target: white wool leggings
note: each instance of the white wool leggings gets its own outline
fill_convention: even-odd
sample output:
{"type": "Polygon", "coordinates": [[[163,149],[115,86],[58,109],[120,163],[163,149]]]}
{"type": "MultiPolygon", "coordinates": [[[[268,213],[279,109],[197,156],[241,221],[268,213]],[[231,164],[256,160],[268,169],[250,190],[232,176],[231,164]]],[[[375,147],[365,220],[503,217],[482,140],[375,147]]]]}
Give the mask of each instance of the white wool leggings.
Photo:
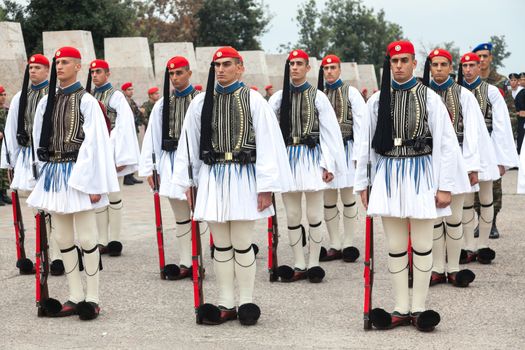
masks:
{"type": "Polygon", "coordinates": [[[382,217],[383,226],[387,238],[389,251],[388,266],[392,279],[395,298],[395,306],[394,310],[400,313],[405,314],[409,312],[420,312],[426,310],[425,305],[428,292],[432,265],[433,227],[434,219],[413,219],[386,217],[382,217]],[[412,249],[413,255],[413,288],[412,307],[410,307],[410,302],[408,280],[409,262],[407,250],[409,239],[408,224],[410,223],[412,249]]]}
{"type": "Polygon", "coordinates": [[[459,264],[460,254],[463,243],[463,228],[462,223],[464,199],[464,194],[452,195],[451,208],[452,214],[444,218],[439,218],[434,222],[433,258],[433,272],[442,273],[446,272],[451,273],[460,271],[459,264]]]}
{"type": "Polygon", "coordinates": [[[353,187],[338,190],[336,189],[324,190],[324,219],[326,223],[330,239],[330,248],[338,250],[353,246],[353,242],[357,220],[357,216],[358,210],[355,196],[353,192],[353,187]],[[337,206],[338,192],[340,193],[341,199],[343,206],[343,234],[340,233],[339,228],[339,211],[337,206]]]}
{"type": "Polygon", "coordinates": [[[489,237],[494,215],[493,198],[493,181],[481,181],[479,183],[480,191],[479,189],[480,212],[478,223],[479,223],[479,239],[474,238],[475,221],[474,202],[474,193],[469,193],[465,195],[463,218],[463,225],[465,241],[465,250],[475,251],[482,248],[487,248],[489,244],[489,237]]]}
{"type": "Polygon", "coordinates": [[[69,286],[69,300],[76,303],[83,301],[99,303],[99,277],[100,257],[98,248],[97,229],[95,214],[94,210],[89,210],[66,215],[53,214],[53,220],[55,228],[54,234],[61,252],[69,286]],[[83,252],[84,268],[86,276],[86,293],[84,294],[79,267],[80,265],[79,253],[75,245],[75,234],[83,252]]]}
{"type": "Polygon", "coordinates": [[[239,306],[248,303],[252,303],[256,270],[255,255],[252,246],[254,221],[231,221],[223,223],[210,222],[209,225],[212,232],[215,246],[214,259],[214,266],[219,292],[218,305],[228,308],[235,308],[234,287],[234,280],[236,276],[239,292],[239,306]]]}
{"type": "Polygon", "coordinates": [[[319,256],[323,234],[321,227],[323,216],[323,191],[314,191],[316,192],[293,192],[283,193],[282,197],[286,212],[289,237],[289,243],[294,254],[294,267],[301,270],[305,269],[306,265],[302,242],[303,240],[303,229],[309,242],[309,258],[308,269],[319,265],[319,256]],[[303,193],[306,200],[306,214],[309,225],[308,230],[304,229],[301,224],[302,214],[302,209],[301,202],[303,193]]]}

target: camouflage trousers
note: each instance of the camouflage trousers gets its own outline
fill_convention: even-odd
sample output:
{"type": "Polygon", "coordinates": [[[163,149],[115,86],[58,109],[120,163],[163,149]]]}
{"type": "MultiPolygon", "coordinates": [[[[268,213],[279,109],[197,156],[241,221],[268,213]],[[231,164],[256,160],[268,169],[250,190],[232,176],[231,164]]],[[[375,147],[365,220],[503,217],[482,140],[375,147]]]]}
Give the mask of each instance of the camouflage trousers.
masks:
{"type": "MultiPolygon", "coordinates": [[[[501,185],[502,181],[502,178],[499,179],[493,182],[493,195],[494,217],[498,214],[502,207],[502,189],[501,185]]],[[[477,191],[475,194],[474,207],[479,217],[480,211],[479,197],[477,191]]]]}
{"type": "Polygon", "coordinates": [[[0,191],[2,192],[7,190],[8,188],[9,190],[9,183],[7,173],[7,169],[0,169],[0,191]]]}

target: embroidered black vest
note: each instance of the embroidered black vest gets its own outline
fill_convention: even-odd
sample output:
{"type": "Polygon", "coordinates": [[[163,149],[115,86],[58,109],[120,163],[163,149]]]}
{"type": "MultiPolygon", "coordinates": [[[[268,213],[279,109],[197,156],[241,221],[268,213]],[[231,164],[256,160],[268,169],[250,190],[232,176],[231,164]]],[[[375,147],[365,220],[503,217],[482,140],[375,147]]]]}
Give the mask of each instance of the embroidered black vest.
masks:
{"type": "Polygon", "coordinates": [[[298,92],[294,92],[292,88],[290,101],[291,105],[290,113],[291,125],[291,132],[289,136],[285,141],[287,145],[295,145],[304,144],[314,148],[319,142],[319,113],[315,104],[317,89],[309,84],[307,88],[298,92]]]}
{"type": "MultiPolygon", "coordinates": [[[[40,101],[44,96],[48,94],[48,86],[37,90],[30,88],[27,95],[27,104],[24,117],[25,122],[24,123],[24,127],[28,135],[32,135],[33,124],[37,106],[40,101]]],[[[28,144],[23,146],[29,146],[28,144]]]]}
{"type": "Polygon", "coordinates": [[[108,119],[110,120],[111,126],[111,130],[114,128],[117,116],[117,112],[114,108],[110,107],[109,102],[111,98],[116,90],[113,86],[108,89],[103,91],[97,91],[97,89],[93,92],[93,96],[98,100],[105,106],[107,114],[108,119]]]}
{"type": "Polygon", "coordinates": [[[76,161],[79,150],[85,137],[83,129],[84,117],[80,110],[81,98],[87,92],[81,85],[78,89],[69,94],[65,94],[59,89],[56,93],[52,119],[53,125],[53,130],[49,146],[49,162],[59,162],[76,161]]]}
{"type": "Polygon", "coordinates": [[[436,89],[434,90],[442,99],[447,109],[453,125],[454,130],[458,139],[459,143],[462,144],[464,135],[464,129],[463,114],[461,102],[461,87],[458,83],[453,82],[450,86],[445,89],[436,89]]]}
{"type": "Polygon", "coordinates": [[[490,135],[493,131],[492,118],[492,105],[489,99],[488,92],[489,84],[484,81],[480,81],[482,82],[472,90],[471,90],[474,94],[477,100],[483,114],[486,126],[490,135]]]}
{"type": "Polygon", "coordinates": [[[432,154],[432,140],[430,130],[428,123],[428,114],[426,106],[427,96],[427,87],[418,82],[411,88],[404,90],[393,89],[391,96],[391,115],[393,119],[393,129],[394,147],[383,155],[390,157],[411,157],[432,154]]]}
{"type": "Polygon", "coordinates": [[[170,140],[163,140],[162,149],[166,151],[175,151],[178,147],[178,141],[179,141],[186,112],[193,98],[200,92],[194,89],[190,93],[184,96],[177,96],[174,94],[171,95],[169,101],[169,133],[168,133],[170,140]]]}
{"type": "Polygon", "coordinates": [[[242,86],[231,93],[214,93],[214,100],[212,120],[212,146],[214,154],[213,163],[220,162],[235,162],[245,164],[250,163],[254,163],[256,159],[256,145],[255,132],[253,128],[253,120],[250,108],[250,90],[247,86],[242,86]]]}
{"type": "Polygon", "coordinates": [[[349,101],[349,95],[350,85],[347,83],[343,83],[343,85],[335,89],[327,88],[326,87],[324,91],[328,98],[334,110],[338,120],[343,138],[344,141],[353,140],[353,120],[352,107],[349,101]]]}

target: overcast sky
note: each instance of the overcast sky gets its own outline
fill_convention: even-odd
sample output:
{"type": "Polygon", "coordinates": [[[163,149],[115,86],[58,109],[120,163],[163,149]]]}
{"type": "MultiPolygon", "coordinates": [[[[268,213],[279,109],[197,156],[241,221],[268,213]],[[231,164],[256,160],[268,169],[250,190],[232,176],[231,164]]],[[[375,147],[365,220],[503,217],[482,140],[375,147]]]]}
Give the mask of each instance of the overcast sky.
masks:
{"type": "MultiPolygon", "coordinates": [[[[363,0],[364,4],[377,10],[384,9],[387,20],[401,25],[404,35],[414,43],[417,52],[421,42],[426,45],[452,41],[460,48],[462,53],[469,51],[479,43],[488,41],[489,37],[493,35],[505,35],[508,50],[512,53],[510,57],[504,61],[505,67],[500,72],[506,75],[511,72],[525,72],[525,66],[525,0],[478,0],[474,1],[452,0],[440,0],[436,1],[422,0],[363,0]]],[[[296,19],[297,7],[307,0],[263,0],[269,7],[272,14],[270,29],[262,38],[263,49],[268,52],[276,52],[279,44],[290,42],[294,45],[298,39],[298,31],[296,19]]],[[[317,0],[320,9],[324,6],[325,0],[317,0]]]]}

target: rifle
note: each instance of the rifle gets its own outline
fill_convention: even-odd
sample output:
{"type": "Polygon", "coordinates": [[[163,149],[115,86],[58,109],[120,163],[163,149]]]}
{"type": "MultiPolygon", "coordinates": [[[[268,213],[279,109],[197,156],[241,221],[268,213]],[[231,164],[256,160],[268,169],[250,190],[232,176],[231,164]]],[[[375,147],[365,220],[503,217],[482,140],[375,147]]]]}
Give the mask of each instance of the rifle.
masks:
{"type": "Polygon", "coordinates": [[[273,282],[277,281],[279,277],[277,272],[278,268],[277,250],[279,238],[278,226],[277,215],[277,211],[275,203],[275,197],[272,193],[272,201],[274,208],[275,212],[274,216],[268,217],[268,270],[270,274],[269,281],[273,282]]]}
{"type": "Polygon", "coordinates": [[[46,311],[44,305],[45,301],[49,299],[49,296],[47,280],[49,274],[48,245],[44,211],[39,211],[36,215],[36,289],[36,305],[38,309],[38,317],[46,316],[46,311]]]}
{"type": "Polygon", "coordinates": [[[158,249],[159,259],[160,278],[164,280],[166,278],[165,271],[165,260],[163,238],[163,233],[162,218],[160,201],[159,190],[159,186],[158,175],[156,167],[156,156],[154,150],[152,153],[153,171],[152,171],[154,187],[153,185],[154,197],[155,220],[156,226],[156,233],[158,249]]]}
{"type": "MultiPolygon", "coordinates": [[[[12,199],[13,221],[15,232],[16,249],[17,253],[17,259],[16,266],[19,270],[21,274],[30,274],[35,273],[32,261],[26,257],[25,248],[24,241],[25,243],[25,232],[19,198],[17,190],[13,190],[11,194],[12,199]]],[[[8,164],[11,165],[11,159],[6,140],[5,133],[3,138],[6,154],[6,159],[8,164]]]]}
{"type": "MultiPolygon", "coordinates": [[[[367,214],[366,219],[366,228],[364,270],[364,329],[369,331],[372,327],[372,322],[370,318],[370,312],[372,309],[372,295],[374,271],[373,250],[374,246],[373,239],[374,234],[373,225],[373,218],[367,214]]],[[[372,185],[371,174],[372,176],[371,170],[370,141],[369,143],[367,169],[367,205],[369,200],[372,185]]],[[[369,141],[371,136],[369,134],[369,141]]]]}
{"type": "Polygon", "coordinates": [[[194,182],[192,165],[189,148],[188,136],[186,131],[186,142],[188,162],[188,174],[190,182],[190,208],[191,216],[192,238],[192,270],[194,294],[194,305],[196,316],[196,323],[201,325],[202,321],[199,318],[197,313],[200,306],[204,303],[203,288],[202,284],[204,272],[201,245],[201,239],[199,223],[194,220],[194,213],[197,190],[194,182]]]}

